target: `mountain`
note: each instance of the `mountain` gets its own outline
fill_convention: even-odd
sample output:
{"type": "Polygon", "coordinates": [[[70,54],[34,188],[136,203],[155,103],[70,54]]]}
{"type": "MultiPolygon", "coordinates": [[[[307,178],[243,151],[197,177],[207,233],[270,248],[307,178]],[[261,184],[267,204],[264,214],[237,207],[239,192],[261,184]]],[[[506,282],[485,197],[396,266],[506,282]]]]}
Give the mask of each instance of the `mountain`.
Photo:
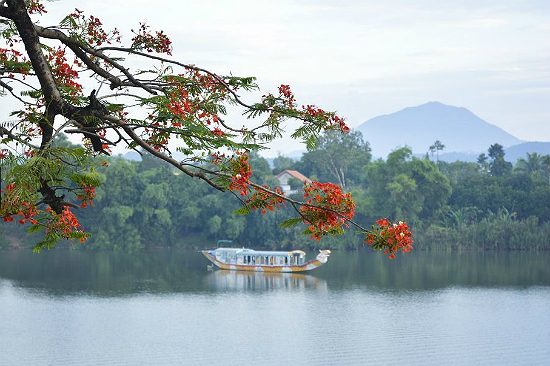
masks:
{"type": "Polygon", "coordinates": [[[397,147],[408,146],[416,153],[425,153],[436,140],[440,140],[445,146],[444,153],[457,152],[470,154],[478,154],[486,151],[491,144],[498,143],[506,147],[519,144],[523,142],[500,128],[485,121],[465,108],[452,106],[437,102],[430,102],[414,107],[409,107],[397,112],[372,118],[356,128],[362,132],[365,140],[370,142],[374,157],[384,157],[397,147]]]}
{"type": "Polygon", "coordinates": [[[123,158],[127,160],[134,161],[141,161],[142,159],[138,152],[132,150],[120,155],[123,158]]]}
{"type": "Polygon", "coordinates": [[[515,161],[520,158],[526,158],[527,153],[537,153],[541,155],[550,155],[550,142],[526,142],[521,144],[508,147],[505,151],[505,159],[509,161],[515,161]]]}
{"type": "MultiPolygon", "coordinates": [[[[525,142],[520,144],[511,146],[505,149],[505,160],[515,163],[519,158],[527,159],[527,153],[537,153],[541,155],[550,155],[550,142],[525,142]]],[[[446,153],[444,152],[439,154],[439,160],[449,162],[459,161],[476,162],[479,155],[479,153],[470,153],[450,152],[446,153]]],[[[483,153],[488,154],[486,149],[483,153]]],[[[419,157],[422,154],[418,154],[419,157]]]]}

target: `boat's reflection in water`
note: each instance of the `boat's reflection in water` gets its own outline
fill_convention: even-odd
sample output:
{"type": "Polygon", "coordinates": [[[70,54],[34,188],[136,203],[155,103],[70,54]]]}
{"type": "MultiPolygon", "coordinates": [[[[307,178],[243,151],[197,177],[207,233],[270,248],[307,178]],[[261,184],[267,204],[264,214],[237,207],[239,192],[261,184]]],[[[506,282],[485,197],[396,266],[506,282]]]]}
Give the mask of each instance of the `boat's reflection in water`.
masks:
{"type": "Polygon", "coordinates": [[[326,281],[311,275],[307,275],[294,273],[279,273],[217,270],[207,275],[208,286],[217,290],[226,291],[259,291],[285,289],[294,290],[299,289],[304,289],[327,290],[327,285],[326,281]]]}

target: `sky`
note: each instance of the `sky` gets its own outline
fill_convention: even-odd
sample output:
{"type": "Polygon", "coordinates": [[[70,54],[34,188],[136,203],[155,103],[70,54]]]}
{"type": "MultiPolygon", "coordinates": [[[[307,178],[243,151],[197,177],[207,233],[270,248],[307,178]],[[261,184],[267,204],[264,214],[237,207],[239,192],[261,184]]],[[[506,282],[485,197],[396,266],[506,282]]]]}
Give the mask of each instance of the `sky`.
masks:
{"type": "MultiPolygon", "coordinates": [[[[62,0],[46,3],[49,12],[41,24],[54,23],[76,7],[100,18],[106,26],[113,25],[120,29],[135,28],[141,20],[155,28],[164,30],[173,40],[175,58],[220,72],[244,76],[256,76],[263,91],[275,91],[279,84],[290,84],[300,104],[316,104],[345,116],[350,127],[356,126],[373,117],[430,101],[465,107],[487,121],[500,127],[519,138],[528,141],[550,141],[550,0],[485,1],[456,0],[452,1],[402,0],[368,1],[335,0],[165,1],[123,1],[109,0],[79,1],[62,0]]],[[[297,144],[282,149],[300,149],[297,144]]],[[[272,151],[280,151],[281,144],[272,151]]]]}

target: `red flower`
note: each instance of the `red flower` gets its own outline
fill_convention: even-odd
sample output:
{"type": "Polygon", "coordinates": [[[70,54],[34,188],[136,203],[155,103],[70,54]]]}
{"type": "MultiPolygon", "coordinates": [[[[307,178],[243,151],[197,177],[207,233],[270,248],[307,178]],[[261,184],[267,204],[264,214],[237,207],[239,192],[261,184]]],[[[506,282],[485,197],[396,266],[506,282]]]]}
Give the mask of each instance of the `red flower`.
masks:
{"type": "Polygon", "coordinates": [[[239,192],[241,196],[246,196],[249,192],[249,180],[252,175],[252,171],[248,159],[248,153],[237,154],[237,158],[233,158],[230,162],[230,168],[233,174],[231,180],[229,187],[230,190],[239,192]]]}
{"type": "Polygon", "coordinates": [[[163,31],[158,31],[153,35],[150,30],[150,27],[144,23],[140,23],[139,30],[136,32],[132,31],[135,35],[132,39],[132,48],[140,49],[144,49],[148,52],[152,52],[165,53],[171,55],[172,50],[171,41],[163,31]]]}
{"type": "Polygon", "coordinates": [[[413,248],[412,244],[413,240],[412,234],[407,224],[401,221],[392,224],[387,218],[377,219],[376,225],[373,225],[371,230],[367,231],[366,240],[367,244],[376,250],[382,250],[390,259],[394,259],[399,250],[400,250],[404,253],[410,252],[413,248]]]}
{"type": "Polygon", "coordinates": [[[284,101],[285,105],[289,108],[293,108],[294,106],[295,99],[289,85],[280,85],[279,88],[279,93],[282,98],[284,101]]]}
{"type": "Polygon", "coordinates": [[[340,186],[330,183],[312,182],[304,187],[304,197],[307,203],[299,208],[303,218],[303,222],[308,226],[308,231],[313,239],[318,240],[323,236],[330,233],[340,232],[344,226],[348,226],[347,221],[352,219],[355,213],[355,205],[350,193],[344,193],[340,186]]]}
{"type": "Polygon", "coordinates": [[[40,14],[47,13],[43,4],[38,0],[30,0],[27,6],[27,7],[29,14],[33,14],[37,13],[40,14]]]}
{"type": "Polygon", "coordinates": [[[77,96],[82,90],[82,85],[75,81],[79,76],[78,72],[72,68],[72,66],[68,64],[65,54],[65,49],[59,47],[59,48],[51,50],[48,58],[54,77],[59,84],[68,90],[68,94],[73,97],[77,96]]]}
{"type": "Polygon", "coordinates": [[[212,130],[212,134],[213,134],[220,137],[223,136],[224,136],[224,132],[220,129],[218,128],[214,128],[216,129],[212,130]]]}
{"type": "Polygon", "coordinates": [[[284,195],[280,188],[276,187],[274,190],[275,194],[271,194],[272,189],[268,186],[264,185],[265,190],[254,186],[254,192],[246,201],[246,205],[252,209],[255,210],[259,209],[262,214],[272,211],[281,206],[285,204],[284,195]]]}
{"type": "Polygon", "coordinates": [[[95,187],[87,185],[84,185],[81,187],[83,192],[77,195],[77,199],[81,200],[82,201],[80,205],[80,207],[85,208],[89,205],[91,206],[93,204],[93,200],[96,196],[96,194],[95,187]]]}

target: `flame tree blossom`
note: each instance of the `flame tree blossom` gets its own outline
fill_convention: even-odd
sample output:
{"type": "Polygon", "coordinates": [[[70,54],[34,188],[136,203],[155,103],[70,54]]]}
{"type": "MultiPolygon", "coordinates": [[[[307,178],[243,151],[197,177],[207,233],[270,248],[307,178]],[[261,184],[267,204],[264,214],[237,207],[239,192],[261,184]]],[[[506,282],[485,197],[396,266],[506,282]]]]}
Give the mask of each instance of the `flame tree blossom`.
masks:
{"type": "Polygon", "coordinates": [[[367,244],[376,250],[380,250],[391,259],[394,259],[399,251],[406,253],[410,252],[413,248],[413,241],[412,234],[408,226],[405,222],[401,221],[397,223],[391,223],[387,218],[383,218],[376,221],[375,225],[372,226],[371,230],[367,231],[366,240],[367,244]]]}

